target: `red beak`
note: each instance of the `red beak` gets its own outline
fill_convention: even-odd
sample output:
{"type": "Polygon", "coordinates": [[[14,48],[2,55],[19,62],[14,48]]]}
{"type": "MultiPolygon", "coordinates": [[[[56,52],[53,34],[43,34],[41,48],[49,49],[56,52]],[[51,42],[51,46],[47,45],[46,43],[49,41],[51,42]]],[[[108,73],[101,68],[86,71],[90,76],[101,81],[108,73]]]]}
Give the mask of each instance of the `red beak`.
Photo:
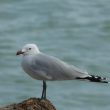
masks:
{"type": "Polygon", "coordinates": [[[16,55],[20,55],[24,53],[25,52],[22,52],[21,50],[17,52],[16,55]]]}

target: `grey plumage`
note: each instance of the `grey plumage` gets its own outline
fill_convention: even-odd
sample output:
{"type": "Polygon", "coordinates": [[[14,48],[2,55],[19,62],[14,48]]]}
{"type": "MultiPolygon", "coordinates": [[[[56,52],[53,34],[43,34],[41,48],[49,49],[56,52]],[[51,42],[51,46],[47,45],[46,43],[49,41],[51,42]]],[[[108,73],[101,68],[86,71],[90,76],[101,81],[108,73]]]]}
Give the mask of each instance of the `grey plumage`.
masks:
{"type": "Polygon", "coordinates": [[[43,80],[43,89],[41,99],[46,99],[46,80],[52,80],[50,81],[61,80],[66,80],[79,79],[88,80],[92,82],[95,82],[108,83],[108,81],[106,81],[106,78],[103,78],[99,76],[90,75],[86,72],[79,69],[72,65],[70,65],[66,63],[55,57],[51,56],[45,54],[40,52],[38,48],[35,44],[28,44],[24,46],[22,50],[17,52],[16,55],[20,55],[21,54],[23,55],[22,66],[25,72],[31,76],[32,77],[39,80],[43,80]]]}
{"type": "Polygon", "coordinates": [[[40,53],[36,55],[25,56],[24,61],[23,59],[22,65],[25,71],[31,76],[37,79],[42,80],[71,80],[77,78],[75,77],[79,77],[83,78],[89,76],[87,72],[83,71],[80,70],[72,65],[68,65],[68,64],[52,56],[49,56],[45,54],[41,53],[40,53]]]}

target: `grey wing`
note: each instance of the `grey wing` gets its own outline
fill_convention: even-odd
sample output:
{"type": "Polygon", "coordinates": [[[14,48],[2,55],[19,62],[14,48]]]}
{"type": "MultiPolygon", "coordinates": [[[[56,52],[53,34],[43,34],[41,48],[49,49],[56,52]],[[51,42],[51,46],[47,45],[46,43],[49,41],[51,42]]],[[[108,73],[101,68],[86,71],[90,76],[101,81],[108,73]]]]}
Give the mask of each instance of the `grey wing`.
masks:
{"type": "Polygon", "coordinates": [[[77,77],[84,77],[88,76],[88,73],[86,72],[84,72],[71,65],[69,65],[58,59],[54,57],[50,56],[40,53],[40,54],[34,57],[33,61],[31,66],[34,72],[42,76],[42,78],[45,78],[47,80],[69,80],[73,79],[77,77]]]}

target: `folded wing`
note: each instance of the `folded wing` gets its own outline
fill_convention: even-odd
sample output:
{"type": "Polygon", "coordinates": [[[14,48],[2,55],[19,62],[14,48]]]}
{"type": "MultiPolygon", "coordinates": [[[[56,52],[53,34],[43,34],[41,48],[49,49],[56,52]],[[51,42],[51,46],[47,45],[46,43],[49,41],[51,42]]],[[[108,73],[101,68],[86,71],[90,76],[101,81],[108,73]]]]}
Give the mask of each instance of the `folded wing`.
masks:
{"type": "Polygon", "coordinates": [[[46,55],[46,54],[41,53],[39,54],[33,58],[33,59],[31,63],[31,69],[35,74],[40,76],[43,80],[45,77],[45,80],[70,80],[74,79],[78,77],[83,78],[89,76],[87,72],[79,70],[79,69],[71,65],[69,65],[62,61],[54,57],[46,55]]]}

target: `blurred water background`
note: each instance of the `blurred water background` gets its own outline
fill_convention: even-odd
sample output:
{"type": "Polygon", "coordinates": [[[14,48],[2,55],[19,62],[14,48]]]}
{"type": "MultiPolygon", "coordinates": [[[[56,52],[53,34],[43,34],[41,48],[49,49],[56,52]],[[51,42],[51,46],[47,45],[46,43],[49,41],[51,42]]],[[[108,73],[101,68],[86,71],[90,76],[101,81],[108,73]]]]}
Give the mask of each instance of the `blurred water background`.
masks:
{"type": "MultiPolygon", "coordinates": [[[[17,50],[21,49],[22,46],[27,43],[36,43],[42,52],[55,56],[68,63],[74,65],[95,75],[98,74],[106,77],[110,77],[110,0],[0,0],[0,105],[10,104],[15,102],[19,102],[30,97],[40,97],[42,89],[42,82],[40,81],[34,80],[24,73],[20,66],[21,58],[15,55],[17,50]]],[[[57,82],[48,82],[48,92],[47,90],[48,97],[52,102],[56,106],[57,110],[110,110],[110,85],[106,84],[101,84],[79,81],[64,81],[60,82],[56,81],[57,82]]]]}

